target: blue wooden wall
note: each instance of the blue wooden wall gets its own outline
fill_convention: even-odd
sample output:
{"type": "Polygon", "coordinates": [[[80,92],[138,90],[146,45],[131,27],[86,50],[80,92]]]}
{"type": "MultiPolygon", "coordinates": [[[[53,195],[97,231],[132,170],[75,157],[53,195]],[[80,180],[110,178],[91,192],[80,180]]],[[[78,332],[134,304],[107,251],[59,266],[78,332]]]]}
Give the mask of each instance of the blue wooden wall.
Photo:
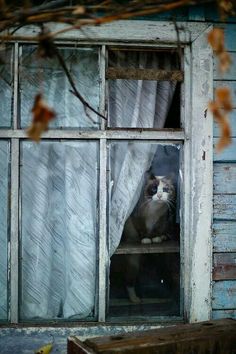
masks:
{"type": "MultiPolygon", "coordinates": [[[[232,144],[220,154],[214,154],[214,201],[213,244],[213,298],[212,300],[213,318],[231,317],[236,318],[236,25],[232,24],[228,24],[225,31],[226,35],[226,47],[232,57],[232,66],[228,73],[221,75],[217,69],[217,63],[216,59],[214,65],[214,86],[218,87],[222,85],[230,87],[232,92],[234,109],[230,116],[230,121],[232,129],[232,144]]],[[[219,135],[219,131],[215,124],[214,133],[215,142],[219,135]]]]}

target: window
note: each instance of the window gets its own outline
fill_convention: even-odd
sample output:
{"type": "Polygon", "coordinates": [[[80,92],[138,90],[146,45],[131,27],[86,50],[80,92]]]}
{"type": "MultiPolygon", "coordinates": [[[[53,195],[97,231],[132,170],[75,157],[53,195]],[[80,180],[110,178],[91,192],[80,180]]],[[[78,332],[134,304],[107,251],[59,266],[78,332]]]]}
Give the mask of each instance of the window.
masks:
{"type": "MultiPolygon", "coordinates": [[[[181,35],[181,58],[172,34],[173,26],[168,24],[167,32],[160,32],[160,42],[150,43],[152,34],[147,38],[145,32],[151,24],[140,21],[138,45],[133,34],[137,21],[117,22],[108,33],[106,27],[100,27],[95,35],[95,41],[74,43],[71,37],[58,42],[58,47],[81,93],[93,107],[109,119],[103,119],[88,110],[69,92],[70,87],[64,72],[55,59],[38,60],[34,43],[12,43],[3,54],[11,64],[0,67],[1,77],[0,94],[4,101],[1,111],[0,133],[1,175],[1,214],[0,218],[1,236],[1,281],[0,312],[1,320],[14,322],[69,321],[108,321],[184,319],[192,321],[209,317],[210,279],[210,250],[211,194],[211,120],[206,110],[211,93],[211,53],[198,29],[190,27],[192,42],[185,38],[186,30],[181,35]],[[27,141],[25,130],[29,123],[33,99],[39,91],[43,92],[48,104],[56,109],[58,116],[39,144],[27,141]],[[126,27],[128,35],[116,31],[115,26],[126,27]]],[[[156,30],[160,31],[161,23],[156,23],[156,30]]]]}

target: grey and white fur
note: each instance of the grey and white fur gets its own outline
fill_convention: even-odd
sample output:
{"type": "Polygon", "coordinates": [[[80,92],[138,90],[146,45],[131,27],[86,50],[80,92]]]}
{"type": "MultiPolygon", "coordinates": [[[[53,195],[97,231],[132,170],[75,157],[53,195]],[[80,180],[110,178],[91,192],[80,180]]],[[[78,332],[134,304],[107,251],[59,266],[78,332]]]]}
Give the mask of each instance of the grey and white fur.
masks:
{"type": "MultiPolygon", "coordinates": [[[[138,203],[130,216],[126,221],[122,237],[122,242],[130,244],[135,244],[140,243],[144,244],[159,243],[171,238],[172,230],[175,218],[175,204],[176,196],[174,184],[172,178],[167,176],[153,176],[153,175],[148,178],[138,203]]],[[[135,285],[140,269],[141,254],[133,254],[131,255],[126,255],[126,268],[125,279],[128,296],[131,302],[136,303],[140,303],[141,301],[137,295],[135,289],[135,285]]]]}

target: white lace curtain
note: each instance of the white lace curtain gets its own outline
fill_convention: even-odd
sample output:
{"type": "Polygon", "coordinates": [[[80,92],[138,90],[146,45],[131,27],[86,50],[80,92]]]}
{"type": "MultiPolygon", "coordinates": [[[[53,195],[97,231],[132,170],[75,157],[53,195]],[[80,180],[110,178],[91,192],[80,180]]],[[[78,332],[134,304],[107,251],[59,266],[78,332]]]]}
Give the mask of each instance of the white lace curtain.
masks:
{"type": "Polygon", "coordinates": [[[7,141],[0,141],[0,320],[6,320],[8,311],[7,306],[7,292],[8,270],[7,262],[8,260],[8,239],[7,235],[8,227],[8,219],[9,215],[8,210],[8,199],[9,169],[9,146],[7,141]]]}
{"type": "MultiPolygon", "coordinates": [[[[21,183],[22,189],[22,228],[21,232],[22,246],[22,275],[21,318],[85,318],[93,313],[96,299],[98,243],[97,194],[98,188],[98,144],[94,142],[79,142],[43,142],[36,146],[28,142],[23,143],[21,183]]],[[[112,143],[110,163],[112,169],[110,216],[110,256],[114,252],[119,243],[125,221],[131,212],[138,199],[145,171],[149,168],[155,152],[154,145],[146,143],[119,142],[112,143]]],[[[111,125],[121,127],[163,127],[175,89],[175,83],[168,82],[117,80],[109,83],[109,113],[111,125]]],[[[142,62],[146,58],[139,58],[142,62]]]]}

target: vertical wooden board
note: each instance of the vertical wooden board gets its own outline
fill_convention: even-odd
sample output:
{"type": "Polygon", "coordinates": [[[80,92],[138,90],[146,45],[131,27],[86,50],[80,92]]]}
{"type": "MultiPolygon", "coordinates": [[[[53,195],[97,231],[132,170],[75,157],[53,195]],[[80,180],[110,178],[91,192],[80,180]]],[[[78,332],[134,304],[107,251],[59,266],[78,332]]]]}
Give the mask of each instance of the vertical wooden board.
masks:
{"type": "Polygon", "coordinates": [[[176,21],[188,21],[188,11],[187,7],[181,7],[183,8],[175,9],[176,10],[162,12],[158,14],[156,14],[145,16],[141,16],[135,18],[138,20],[143,20],[162,21],[168,21],[166,20],[172,21],[174,17],[176,21]]]}
{"type": "Polygon", "coordinates": [[[232,63],[230,66],[229,70],[223,73],[219,70],[218,60],[215,56],[214,59],[214,67],[213,76],[214,80],[228,80],[233,81],[231,80],[236,80],[236,52],[230,52],[232,63]]]}
{"type": "Polygon", "coordinates": [[[232,164],[233,163],[216,163],[214,164],[213,173],[213,182],[214,186],[213,190],[215,194],[231,194],[235,193],[236,195],[236,163],[232,164]]]}
{"type": "Polygon", "coordinates": [[[236,253],[215,253],[213,256],[213,280],[236,280],[236,253]]]}
{"type": "Polygon", "coordinates": [[[215,221],[213,225],[213,250],[216,252],[236,252],[236,221],[227,221],[217,222],[215,221]]]}
{"type": "Polygon", "coordinates": [[[213,283],[213,289],[212,308],[215,309],[236,309],[236,280],[230,280],[226,281],[217,281],[213,283]]]}
{"type": "Polygon", "coordinates": [[[236,221],[236,195],[214,195],[213,202],[214,207],[214,211],[213,214],[215,219],[232,220],[236,221]]]}
{"type": "MultiPolygon", "coordinates": [[[[214,161],[217,162],[236,162],[236,138],[232,138],[232,143],[221,152],[220,153],[216,152],[216,149],[214,149],[214,161]]],[[[214,138],[214,148],[215,148],[218,142],[218,138],[214,138]]]]}
{"type": "Polygon", "coordinates": [[[190,311],[189,318],[190,322],[194,322],[206,320],[211,317],[211,285],[212,235],[211,226],[212,214],[213,170],[212,159],[213,155],[212,146],[213,120],[211,115],[206,113],[208,103],[213,97],[213,80],[212,51],[206,40],[207,33],[212,29],[209,26],[208,30],[203,32],[192,44],[192,86],[191,88],[192,102],[191,141],[191,158],[190,162],[191,186],[190,201],[189,205],[190,209],[190,216],[186,220],[190,225],[190,265],[191,269],[190,280],[190,287],[188,297],[190,296],[190,311]]]}
{"type": "MultiPolygon", "coordinates": [[[[219,11],[217,6],[212,4],[213,3],[207,4],[206,2],[205,7],[205,20],[211,22],[215,22],[214,26],[216,27],[220,27],[225,28],[227,24],[223,23],[222,25],[222,21],[220,17],[219,11]]],[[[236,22],[236,20],[235,16],[230,16],[232,17],[227,17],[227,21],[231,23],[234,22],[232,23],[236,22]]]]}
{"type": "Polygon", "coordinates": [[[109,257],[108,258],[107,237],[106,215],[107,197],[106,191],[107,185],[107,177],[106,173],[107,159],[107,146],[106,139],[100,139],[100,161],[99,190],[99,262],[98,266],[99,270],[98,289],[98,322],[105,322],[106,308],[106,278],[108,261],[109,257]]]}
{"type": "Polygon", "coordinates": [[[212,314],[212,318],[214,319],[218,319],[229,318],[236,319],[236,310],[213,310],[212,314]]]}
{"type": "MultiPolygon", "coordinates": [[[[234,110],[229,114],[229,120],[231,131],[231,135],[232,137],[236,137],[236,109],[232,109],[234,110]]],[[[221,134],[219,127],[219,126],[215,120],[214,123],[214,137],[219,137],[221,134]]]]}
{"type": "Polygon", "coordinates": [[[232,100],[233,106],[235,109],[236,107],[236,81],[227,81],[219,80],[221,81],[214,80],[214,88],[221,87],[228,87],[230,89],[231,93],[232,100]]]}
{"type": "Polygon", "coordinates": [[[205,7],[203,6],[189,6],[188,9],[188,20],[191,21],[205,21],[205,7]]]}
{"type": "Polygon", "coordinates": [[[20,148],[18,139],[11,139],[11,219],[10,223],[11,227],[10,236],[10,319],[11,323],[18,323],[19,303],[19,260],[19,172],[20,148]]]}
{"type": "MultiPolygon", "coordinates": [[[[225,27],[225,46],[228,51],[236,51],[236,40],[235,42],[236,34],[236,24],[227,24],[225,27]]],[[[233,19],[236,21],[236,18],[233,19]]]]}

